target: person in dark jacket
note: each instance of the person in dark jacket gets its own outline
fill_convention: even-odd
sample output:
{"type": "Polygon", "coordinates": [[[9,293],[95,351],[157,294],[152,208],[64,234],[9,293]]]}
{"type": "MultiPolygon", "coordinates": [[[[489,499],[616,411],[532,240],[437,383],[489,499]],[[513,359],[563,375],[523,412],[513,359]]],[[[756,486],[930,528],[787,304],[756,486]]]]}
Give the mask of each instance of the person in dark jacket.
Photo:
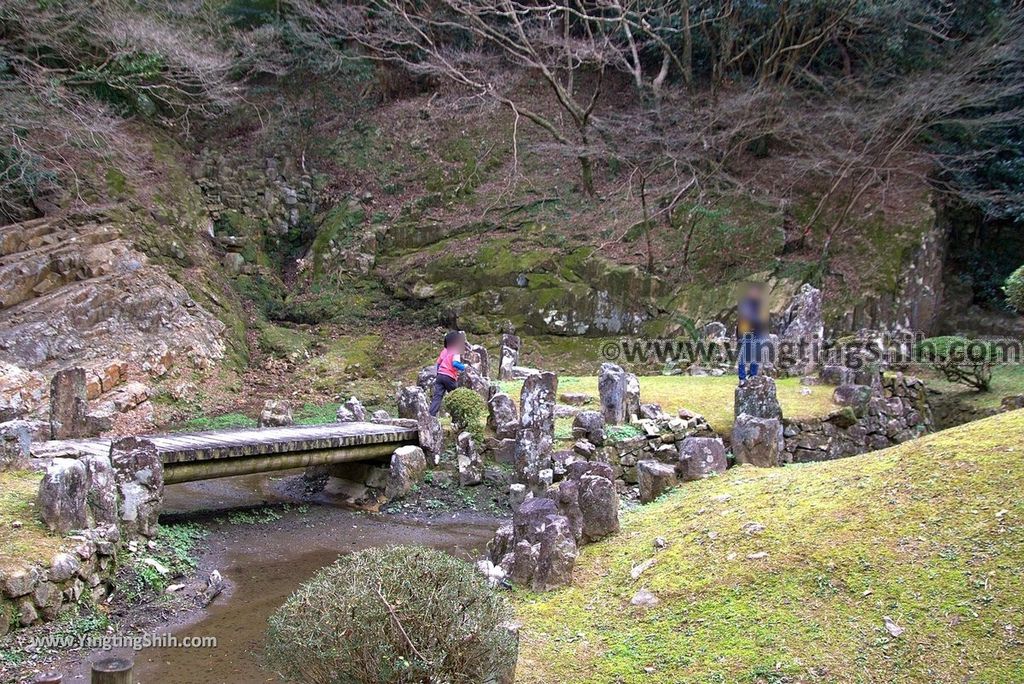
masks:
{"type": "Polygon", "coordinates": [[[458,331],[451,331],[444,337],[444,346],[437,358],[436,365],[436,374],[429,414],[436,417],[440,412],[445,394],[456,389],[459,373],[465,369],[466,365],[461,362],[461,354],[465,351],[466,341],[465,335],[458,331]]]}
{"type": "Polygon", "coordinates": [[[758,375],[759,364],[763,341],[767,331],[767,306],[763,285],[753,284],[747,290],[737,307],[738,320],[737,327],[737,338],[739,346],[738,373],[740,384],[744,383],[746,379],[758,375]]]}

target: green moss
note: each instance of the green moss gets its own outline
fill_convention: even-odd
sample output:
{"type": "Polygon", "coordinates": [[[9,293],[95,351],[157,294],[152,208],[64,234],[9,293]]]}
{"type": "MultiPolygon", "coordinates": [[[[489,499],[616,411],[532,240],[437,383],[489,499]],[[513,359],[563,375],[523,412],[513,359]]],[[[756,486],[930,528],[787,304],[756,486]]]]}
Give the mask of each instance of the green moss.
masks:
{"type": "Polygon", "coordinates": [[[115,167],[109,167],[105,175],[107,190],[114,198],[122,198],[127,195],[129,190],[126,176],[120,170],[115,167]]]}
{"type": "Polygon", "coordinates": [[[304,331],[266,323],[259,326],[261,348],[266,352],[276,356],[294,361],[304,359],[309,353],[311,341],[308,335],[304,331]]]}
{"type": "Polygon", "coordinates": [[[215,416],[201,416],[195,417],[174,428],[173,431],[182,431],[186,432],[197,431],[220,430],[226,429],[255,427],[258,423],[255,419],[240,413],[229,413],[215,416]]]}
{"type": "Polygon", "coordinates": [[[557,681],[586,683],[827,681],[860,682],[876,681],[955,683],[1024,681],[1024,666],[1015,648],[1007,645],[1024,611],[1024,595],[1017,588],[1018,570],[1024,562],[1024,505],[1013,493],[1024,487],[1024,461],[1011,454],[1024,430],[1024,411],[1016,411],[860,457],[779,469],[734,468],[721,477],[683,485],[674,493],[625,516],[622,533],[582,551],[571,589],[542,595],[517,590],[515,598],[523,627],[517,680],[527,684],[557,681]],[[630,606],[629,599],[643,586],[660,598],[660,606],[646,610],[630,606]],[[657,562],[634,581],[631,568],[653,556],[657,562]],[[906,631],[891,637],[882,620],[887,615],[906,631]],[[751,520],[765,524],[764,532],[749,535],[744,525],[751,520]],[[660,535],[669,545],[657,553],[651,541],[660,535]],[[768,555],[758,560],[747,557],[760,551],[768,555]]]}
{"type": "Polygon", "coordinates": [[[0,569],[12,568],[31,563],[48,564],[53,555],[65,545],[61,536],[52,534],[43,524],[39,518],[36,501],[42,474],[38,471],[0,471],[0,569]]]}

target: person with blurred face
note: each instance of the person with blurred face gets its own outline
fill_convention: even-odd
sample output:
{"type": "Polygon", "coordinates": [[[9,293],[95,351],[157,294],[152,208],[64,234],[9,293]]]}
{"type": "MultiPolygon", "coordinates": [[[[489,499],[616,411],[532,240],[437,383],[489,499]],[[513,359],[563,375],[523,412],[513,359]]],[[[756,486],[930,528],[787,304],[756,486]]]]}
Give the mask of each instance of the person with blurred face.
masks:
{"type": "Polygon", "coordinates": [[[762,343],[767,331],[767,307],[763,285],[759,284],[751,284],[737,306],[738,321],[737,326],[737,338],[739,345],[738,376],[741,385],[749,378],[758,375],[762,343]]]}

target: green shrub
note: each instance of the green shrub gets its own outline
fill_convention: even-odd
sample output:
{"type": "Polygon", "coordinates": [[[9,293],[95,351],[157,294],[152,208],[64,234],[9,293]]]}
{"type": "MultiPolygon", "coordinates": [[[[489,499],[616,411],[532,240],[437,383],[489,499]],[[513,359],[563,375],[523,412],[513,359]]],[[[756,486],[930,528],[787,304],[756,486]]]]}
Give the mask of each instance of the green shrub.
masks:
{"type": "Polygon", "coordinates": [[[976,340],[955,336],[944,336],[922,340],[916,347],[918,361],[930,364],[932,368],[945,376],[948,381],[968,385],[980,391],[987,391],[990,386],[993,366],[996,360],[996,349],[992,343],[981,340],[976,340]]]}
{"type": "Polygon", "coordinates": [[[482,443],[484,432],[484,422],[487,412],[486,404],[479,394],[468,388],[459,388],[445,396],[444,403],[445,408],[451,417],[453,425],[460,431],[468,431],[473,437],[474,441],[478,444],[482,443]]]}
{"type": "Polygon", "coordinates": [[[288,680],[313,684],[401,684],[423,682],[475,684],[492,680],[494,673],[506,673],[514,667],[518,649],[516,637],[507,626],[515,617],[505,598],[489,588],[471,566],[440,551],[419,547],[372,548],[342,557],[301,586],[269,620],[267,656],[270,665],[288,680]]]}
{"type": "Polygon", "coordinates": [[[1024,314],[1024,264],[1018,268],[1007,278],[1003,287],[1007,302],[1013,309],[1024,314]]]}

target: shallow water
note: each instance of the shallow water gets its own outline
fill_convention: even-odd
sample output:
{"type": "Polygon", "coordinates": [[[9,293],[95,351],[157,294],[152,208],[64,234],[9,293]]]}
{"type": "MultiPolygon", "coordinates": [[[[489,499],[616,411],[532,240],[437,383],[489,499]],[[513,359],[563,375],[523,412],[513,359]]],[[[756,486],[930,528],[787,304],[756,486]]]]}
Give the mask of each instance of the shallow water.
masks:
{"type": "MultiPolygon", "coordinates": [[[[216,648],[149,648],[135,654],[135,681],[141,684],[197,684],[274,682],[283,680],[261,666],[261,654],[268,616],[304,581],[341,554],[371,547],[410,544],[432,546],[469,559],[481,551],[499,522],[469,522],[448,517],[426,523],[394,516],[363,514],[320,504],[287,511],[282,519],[269,524],[224,526],[209,536],[213,564],[230,583],[226,590],[207,609],[182,626],[153,629],[154,634],[170,633],[180,640],[186,637],[217,637],[216,648]]],[[[281,493],[281,475],[275,474],[276,483],[265,475],[249,476],[168,487],[165,507],[177,517],[189,517],[188,510],[203,511],[295,499],[281,493]]],[[[85,681],[89,678],[83,669],[64,681],[85,681]]]]}

